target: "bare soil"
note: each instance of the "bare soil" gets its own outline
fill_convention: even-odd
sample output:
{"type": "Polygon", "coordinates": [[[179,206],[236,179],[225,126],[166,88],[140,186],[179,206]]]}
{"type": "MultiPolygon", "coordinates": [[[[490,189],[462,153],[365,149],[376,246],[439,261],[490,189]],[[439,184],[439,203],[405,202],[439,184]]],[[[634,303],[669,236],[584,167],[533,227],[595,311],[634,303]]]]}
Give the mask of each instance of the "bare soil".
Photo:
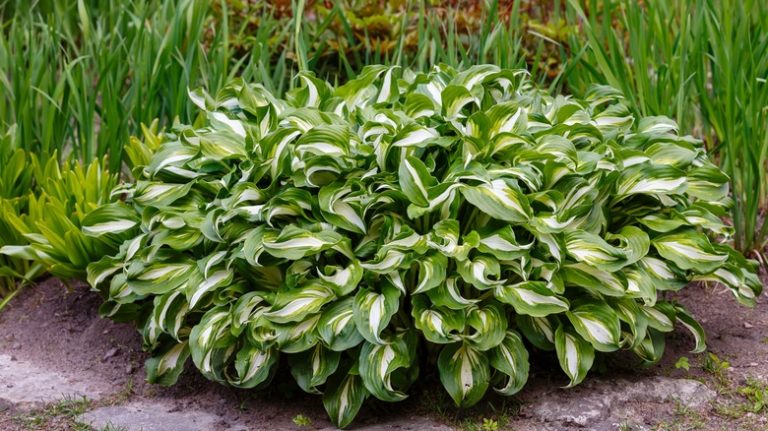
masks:
{"type": "MultiPolygon", "coordinates": [[[[69,411],[141,400],[170,403],[180,410],[194,408],[212,412],[224,418],[222,425],[241,424],[253,429],[290,430],[330,428],[319,397],[303,394],[283,366],[268,390],[260,392],[230,389],[208,381],[189,366],[176,386],[169,388],[146,384],[143,365],[147,355],[142,352],[140,334],[130,325],[98,318],[99,295],[80,283],[68,288],[61,281],[51,278],[22,291],[0,315],[0,352],[40,364],[53,371],[85,373],[112,385],[113,395],[89,405],[64,405],[32,414],[0,409],[0,429],[13,431],[30,429],[51,430],[88,429],[74,423],[69,411]],[[311,426],[299,427],[292,422],[298,414],[311,419],[311,426]]],[[[757,307],[750,309],[739,305],[729,291],[719,286],[694,285],[674,296],[700,320],[708,335],[709,354],[692,355],[693,339],[682,328],[668,337],[664,360],[654,366],[642,367],[630,353],[604,356],[590,376],[602,379],[622,378],[635,381],[648,376],[663,376],[698,379],[720,394],[704,412],[692,412],[672,403],[648,405],[622,406],[635,413],[620,423],[602,424],[592,429],[647,429],[768,430],[768,406],[754,413],[756,396],[750,394],[750,388],[766,388],[768,384],[768,301],[761,296],[757,307]],[[689,359],[689,370],[674,366],[682,356],[689,359]]],[[[482,430],[483,419],[495,420],[500,429],[577,429],[576,425],[545,422],[527,415],[526,403],[533,402],[542,392],[566,384],[551,354],[532,356],[532,374],[527,388],[515,398],[503,398],[492,395],[475,408],[463,411],[456,410],[440,387],[434,370],[422,370],[424,383],[412,390],[411,401],[394,404],[367,402],[355,426],[372,426],[387,418],[425,416],[460,429],[482,430]]]]}

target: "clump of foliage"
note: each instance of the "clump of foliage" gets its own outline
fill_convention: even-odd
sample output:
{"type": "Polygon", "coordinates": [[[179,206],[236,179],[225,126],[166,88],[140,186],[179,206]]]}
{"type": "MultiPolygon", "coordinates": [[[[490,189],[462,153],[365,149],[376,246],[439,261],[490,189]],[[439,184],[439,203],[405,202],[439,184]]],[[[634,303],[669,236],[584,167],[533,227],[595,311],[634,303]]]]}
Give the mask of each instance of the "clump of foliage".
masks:
{"type": "MultiPolygon", "coordinates": [[[[390,402],[404,400],[421,367],[437,365],[442,384],[459,407],[479,402],[489,387],[506,396],[520,391],[528,377],[528,348],[554,352],[572,387],[584,379],[597,354],[629,348],[646,362],[658,361],[664,349],[664,336],[679,322],[694,334],[696,353],[706,348],[702,328],[681,305],[660,298],[662,292],[679,290],[692,280],[715,280],[729,287],[739,301],[751,305],[762,287],[754,273],[756,264],[711,238],[727,237],[730,231],[721,221],[729,206],[727,177],[708,160],[698,140],[677,134],[675,122],[663,117],[634,118],[615,89],[594,86],[583,100],[550,96],[530,85],[527,72],[483,65],[460,72],[440,66],[425,74],[381,66],[368,66],[359,77],[337,88],[306,73],[298,75],[302,85],[280,100],[260,86],[235,81],[213,97],[198,91],[190,95],[202,112],[193,126],[179,126],[166,135],[150,134],[157,151],[143,168],[136,166],[137,181],[118,190],[141,216],[140,233],[121,245],[120,252],[88,266],[88,281],[106,295],[104,315],[138,321],[146,348],[154,353],[147,363],[149,381],[172,384],[189,358],[208,379],[246,389],[268,384],[282,355],[301,388],[320,395],[331,418],[341,428],[351,423],[367,396],[390,402]]],[[[126,227],[135,219],[115,217],[101,222],[126,227]]]]}
{"type": "MultiPolygon", "coordinates": [[[[0,255],[23,262],[29,262],[36,268],[35,275],[39,275],[42,269],[62,279],[85,279],[87,265],[104,256],[116,253],[123,242],[136,234],[131,230],[139,224],[138,217],[133,209],[119,202],[112,202],[111,193],[118,183],[118,175],[108,173],[105,164],[95,161],[87,165],[75,162],[67,162],[60,166],[55,153],[46,161],[41,161],[34,155],[17,149],[8,172],[12,175],[25,175],[34,180],[34,184],[13,198],[0,197],[0,217],[3,221],[0,230],[12,238],[1,244],[0,255]]],[[[23,276],[24,280],[31,280],[33,276],[23,276]]]]}

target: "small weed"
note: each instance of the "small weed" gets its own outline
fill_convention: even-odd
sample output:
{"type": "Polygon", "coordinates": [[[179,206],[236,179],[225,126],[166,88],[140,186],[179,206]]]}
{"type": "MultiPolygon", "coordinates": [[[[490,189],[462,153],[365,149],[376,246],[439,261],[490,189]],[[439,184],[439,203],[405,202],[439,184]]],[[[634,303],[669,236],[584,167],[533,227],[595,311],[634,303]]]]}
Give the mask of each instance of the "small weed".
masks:
{"type": "Polygon", "coordinates": [[[310,426],[312,423],[311,419],[306,416],[302,414],[298,414],[292,419],[293,423],[300,427],[310,426]]]}
{"type": "Polygon", "coordinates": [[[768,388],[764,383],[748,377],[747,381],[747,385],[738,389],[738,393],[745,397],[748,402],[744,407],[748,412],[758,413],[764,410],[768,401],[768,388]]]}
{"type": "Polygon", "coordinates": [[[687,357],[684,356],[679,358],[675,364],[675,368],[678,369],[683,369],[687,371],[691,370],[690,369],[690,365],[689,360],[687,357]]]}
{"type": "Polygon", "coordinates": [[[481,426],[481,430],[484,431],[498,431],[499,427],[499,423],[495,420],[487,418],[484,418],[481,426]]]}

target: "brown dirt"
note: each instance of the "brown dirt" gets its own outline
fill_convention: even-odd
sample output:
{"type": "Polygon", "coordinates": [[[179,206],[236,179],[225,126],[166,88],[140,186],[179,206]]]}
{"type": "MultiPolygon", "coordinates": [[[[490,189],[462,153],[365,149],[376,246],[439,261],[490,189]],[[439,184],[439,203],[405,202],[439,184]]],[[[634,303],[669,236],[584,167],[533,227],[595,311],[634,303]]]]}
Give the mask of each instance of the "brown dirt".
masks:
{"type": "MultiPolygon", "coordinates": [[[[99,295],[79,284],[67,289],[59,280],[49,279],[20,293],[0,316],[0,351],[41,364],[55,371],[88,373],[113,385],[115,394],[95,404],[117,404],[136,399],[155,400],[171,403],[179,409],[198,408],[220,415],[228,422],[244,424],[254,429],[318,429],[330,426],[318,397],[303,394],[286,372],[277,376],[268,390],[261,392],[230,389],[207,381],[191,367],[183,374],[177,386],[166,388],[145,383],[143,365],[146,355],[141,350],[140,336],[132,326],[98,318],[99,295]],[[312,426],[298,428],[291,419],[300,414],[310,417],[312,426]]],[[[693,345],[692,337],[682,330],[669,335],[664,360],[652,367],[640,367],[632,355],[609,355],[604,365],[591,373],[606,379],[617,377],[640,380],[643,376],[660,375],[701,380],[721,394],[711,409],[702,413],[685,412],[673,405],[654,407],[640,423],[627,425],[648,429],[768,429],[768,413],[746,413],[747,400],[739,391],[751,378],[768,385],[768,301],[762,296],[753,310],[740,306],[728,291],[718,286],[692,286],[675,296],[699,319],[707,332],[709,349],[719,360],[728,361],[731,368],[715,372],[703,370],[707,355],[693,355],[687,352],[693,345]],[[691,370],[676,369],[674,365],[681,356],[689,357],[691,370]]],[[[532,356],[532,373],[528,388],[516,397],[506,400],[493,395],[477,407],[466,411],[457,411],[440,388],[433,370],[421,370],[428,383],[412,390],[412,402],[392,404],[369,402],[363,409],[356,425],[374,424],[382,417],[425,415],[465,429],[477,429],[483,418],[496,418],[502,427],[507,422],[516,429],[570,429],[563,425],[538,423],[517,413],[534,392],[548,386],[564,386],[566,382],[560,374],[549,371],[556,363],[550,358],[532,356]]],[[[0,412],[0,430],[39,429],[78,429],[59,415],[39,426],[20,420],[17,412],[0,412]]]]}

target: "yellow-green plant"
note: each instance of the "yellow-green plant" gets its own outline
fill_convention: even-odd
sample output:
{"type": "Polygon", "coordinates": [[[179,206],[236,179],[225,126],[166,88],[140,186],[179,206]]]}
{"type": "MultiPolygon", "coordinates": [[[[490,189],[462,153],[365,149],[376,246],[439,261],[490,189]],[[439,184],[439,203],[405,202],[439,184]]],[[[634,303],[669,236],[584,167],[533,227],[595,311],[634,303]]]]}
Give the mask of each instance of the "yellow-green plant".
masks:
{"type": "MultiPolygon", "coordinates": [[[[301,388],[320,395],[334,424],[348,426],[367,397],[391,402],[404,400],[421,367],[436,364],[442,384],[459,407],[477,403],[491,386],[505,396],[519,392],[528,378],[528,346],[554,352],[572,387],[583,380],[598,354],[629,348],[647,363],[657,361],[663,353],[664,337],[678,323],[693,332],[696,352],[705,350],[704,330],[681,305],[658,297],[661,292],[679,290],[692,280],[715,280],[728,286],[739,301],[751,305],[762,287],[754,272],[756,264],[714,239],[731,234],[720,218],[729,207],[727,177],[709,161],[698,140],[677,134],[677,124],[664,117],[634,118],[615,89],[594,86],[583,100],[549,96],[530,85],[527,72],[482,65],[459,72],[444,66],[423,74],[395,67],[369,66],[355,79],[337,88],[306,73],[298,75],[302,85],[282,100],[259,86],[236,81],[212,97],[200,91],[190,95],[203,114],[195,126],[179,126],[167,135],[145,167],[137,167],[137,181],[117,189],[140,216],[140,230],[118,252],[88,266],[88,282],[106,295],[103,315],[137,321],[152,357],[147,363],[149,381],[172,384],[189,358],[208,379],[245,389],[268,384],[282,354],[301,388]]],[[[132,226],[137,220],[128,213],[101,220],[111,226],[132,226]]]]}

